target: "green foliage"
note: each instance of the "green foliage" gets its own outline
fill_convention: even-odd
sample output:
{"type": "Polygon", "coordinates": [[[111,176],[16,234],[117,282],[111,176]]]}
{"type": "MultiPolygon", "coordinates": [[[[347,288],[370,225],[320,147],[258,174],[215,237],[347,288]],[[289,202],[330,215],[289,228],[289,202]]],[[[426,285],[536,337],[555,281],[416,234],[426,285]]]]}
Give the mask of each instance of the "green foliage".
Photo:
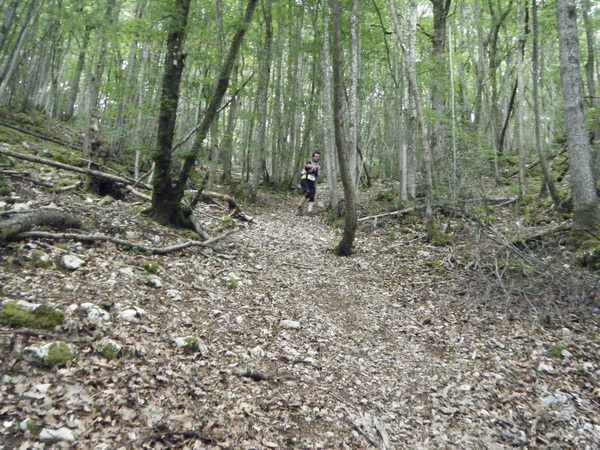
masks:
{"type": "Polygon", "coordinates": [[[435,232],[431,240],[431,244],[435,246],[440,247],[451,246],[453,243],[453,238],[452,236],[442,232],[435,232]]]}
{"type": "Polygon", "coordinates": [[[65,365],[76,357],[75,353],[69,345],[63,342],[57,342],[52,344],[51,345],[47,356],[44,360],[44,364],[51,367],[56,366],[63,366],[65,365]]]}
{"type": "Polygon", "coordinates": [[[46,253],[40,250],[35,249],[31,251],[30,258],[35,266],[44,269],[51,269],[54,265],[53,261],[50,258],[46,253]]]}
{"type": "Polygon", "coordinates": [[[600,241],[596,239],[590,239],[583,242],[575,256],[575,262],[580,266],[585,267],[593,271],[600,271],[600,241]]]}
{"type": "Polygon", "coordinates": [[[232,276],[229,276],[227,279],[227,287],[232,290],[236,290],[239,286],[239,280],[236,278],[232,276]]]}
{"type": "Polygon", "coordinates": [[[112,343],[108,342],[100,349],[100,353],[109,361],[116,358],[119,354],[120,350],[117,346],[112,343]]]}
{"type": "Polygon", "coordinates": [[[179,232],[184,236],[185,236],[191,240],[195,241],[199,241],[202,240],[201,238],[195,231],[187,229],[183,229],[179,232]]]}
{"type": "Polygon", "coordinates": [[[34,435],[37,436],[40,434],[43,428],[43,425],[42,425],[37,422],[33,420],[29,419],[26,423],[25,427],[26,427],[27,431],[28,431],[34,435]]]}
{"type": "Polygon", "coordinates": [[[557,345],[553,346],[547,351],[546,356],[550,357],[551,358],[563,358],[563,356],[562,352],[568,349],[565,347],[560,345],[557,345]]]}
{"type": "Polygon", "coordinates": [[[193,337],[187,337],[184,339],[185,343],[183,349],[184,353],[191,354],[198,352],[199,348],[199,342],[197,338],[193,337]]]}
{"type": "Polygon", "coordinates": [[[147,261],[143,263],[141,267],[149,273],[152,274],[157,274],[160,268],[159,264],[154,261],[147,261]]]}
{"type": "Polygon", "coordinates": [[[25,308],[14,302],[9,301],[3,304],[0,310],[0,323],[7,326],[32,328],[51,329],[64,322],[64,313],[46,305],[41,305],[34,309],[25,308]]]}

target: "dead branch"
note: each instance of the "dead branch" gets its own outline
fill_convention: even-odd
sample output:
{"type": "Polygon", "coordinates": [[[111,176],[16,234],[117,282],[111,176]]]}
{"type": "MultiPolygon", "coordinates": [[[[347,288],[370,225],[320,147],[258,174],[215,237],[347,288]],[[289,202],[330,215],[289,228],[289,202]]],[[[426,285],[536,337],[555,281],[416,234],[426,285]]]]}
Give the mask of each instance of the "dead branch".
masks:
{"type": "Polygon", "coordinates": [[[571,230],[571,224],[561,224],[554,227],[538,231],[532,234],[525,236],[520,237],[511,241],[510,244],[520,249],[526,248],[533,244],[538,243],[543,240],[546,236],[562,232],[566,232],[571,230]]]}
{"type": "Polygon", "coordinates": [[[414,211],[416,209],[413,207],[405,209],[387,213],[359,218],[358,221],[364,221],[372,219],[377,219],[385,217],[395,216],[399,218],[400,217],[404,215],[408,214],[414,211]]]}
{"type": "Polygon", "coordinates": [[[62,240],[71,240],[85,242],[110,242],[120,246],[125,246],[137,249],[143,252],[149,252],[155,254],[166,254],[192,247],[207,247],[231,235],[235,230],[229,230],[221,234],[205,241],[190,241],[183,243],[165,247],[158,248],[132,242],[110,236],[102,235],[87,235],[71,233],[56,233],[29,231],[20,233],[12,237],[17,239],[26,238],[62,240]]]}
{"type": "Polygon", "coordinates": [[[227,202],[229,210],[228,214],[231,216],[236,217],[248,222],[252,222],[253,218],[247,215],[243,212],[235,199],[229,195],[216,192],[212,191],[207,191],[202,191],[202,196],[227,202]]]}
{"type": "MultiPolygon", "coordinates": [[[[0,147],[0,153],[20,159],[26,160],[32,162],[47,165],[54,167],[87,175],[91,177],[95,177],[108,180],[126,185],[131,185],[135,183],[124,177],[107,174],[102,172],[68,165],[43,158],[14,152],[0,147]]],[[[151,187],[142,183],[137,184],[145,189],[151,190],[151,187]]]]}
{"type": "Polygon", "coordinates": [[[72,215],[57,209],[46,208],[15,215],[4,221],[0,222],[0,240],[4,240],[11,239],[29,230],[38,225],[44,225],[59,229],[72,228],[79,228],[81,225],[80,221],[72,215]]]}

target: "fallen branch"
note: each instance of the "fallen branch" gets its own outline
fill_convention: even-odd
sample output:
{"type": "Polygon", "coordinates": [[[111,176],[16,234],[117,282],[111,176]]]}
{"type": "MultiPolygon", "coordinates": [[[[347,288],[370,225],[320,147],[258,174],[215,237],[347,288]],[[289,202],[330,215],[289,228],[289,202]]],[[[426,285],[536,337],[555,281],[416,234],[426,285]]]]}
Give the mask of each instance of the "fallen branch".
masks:
{"type": "Polygon", "coordinates": [[[71,233],[56,233],[29,231],[18,234],[12,237],[16,239],[29,238],[41,239],[64,240],[71,240],[85,242],[110,242],[120,246],[125,246],[137,249],[143,252],[149,252],[155,254],[165,254],[185,249],[191,247],[207,247],[231,235],[235,230],[228,230],[222,234],[202,242],[198,241],[190,241],[183,243],[165,247],[151,247],[144,245],[105,235],[87,235],[71,233]]]}
{"type": "Polygon", "coordinates": [[[358,221],[364,221],[372,219],[378,219],[384,217],[394,216],[398,217],[398,218],[402,216],[410,213],[414,211],[416,209],[413,207],[405,209],[387,213],[359,218],[358,221]]]}
{"type": "Polygon", "coordinates": [[[60,229],[71,228],[79,228],[81,225],[80,221],[74,216],[57,209],[46,208],[15,215],[4,221],[0,222],[0,240],[4,240],[11,239],[25,232],[38,225],[45,225],[60,229]]]}
{"type": "MultiPolygon", "coordinates": [[[[91,177],[95,177],[108,180],[126,185],[131,185],[135,183],[132,180],[119,176],[112,175],[102,172],[68,165],[43,158],[14,152],[0,147],[0,153],[17,158],[62,169],[79,173],[84,174],[91,177]]],[[[151,190],[151,187],[142,183],[137,184],[145,189],[151,190]]]]}
{"type": "Polygon", "coordinates": [[[253,222],[253,218],[247,215],[243,212],[235,199],[229,195],[216,192],[212,191],[202,191],[202,196],[227,202],[229,210],[228,215],[233,216],[249,222],[253,222]]]}

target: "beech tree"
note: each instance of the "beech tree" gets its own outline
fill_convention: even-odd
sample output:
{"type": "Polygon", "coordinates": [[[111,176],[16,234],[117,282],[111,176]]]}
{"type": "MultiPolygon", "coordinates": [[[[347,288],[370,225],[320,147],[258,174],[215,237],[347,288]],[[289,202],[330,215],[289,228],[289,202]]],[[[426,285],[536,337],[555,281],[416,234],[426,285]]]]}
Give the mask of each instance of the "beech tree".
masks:
{"type": "Polygon", "coordinates": [[[557,22],[560,41],[560,60],[562,79],[565,124],[571,171],[571,181],[573,201],[573,219],[575,227],[585,232],[589,232],[598,239],[600,227],[600,205],[594,184],[591,155],[588,134],[585,123],[578,30],[575,3],[571,0],[557,0],[557,22]]]}

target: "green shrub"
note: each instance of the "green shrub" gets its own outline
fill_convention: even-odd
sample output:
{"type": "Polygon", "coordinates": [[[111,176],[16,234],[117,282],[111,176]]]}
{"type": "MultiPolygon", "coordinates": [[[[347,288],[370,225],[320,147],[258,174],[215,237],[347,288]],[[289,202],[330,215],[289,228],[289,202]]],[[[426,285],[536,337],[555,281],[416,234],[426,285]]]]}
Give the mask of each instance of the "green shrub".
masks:
{"type": "Polygon", "coordinates": [[[19,305],[15,302],[5,302],[0,310],[0,323],[9,326],[34,328],[51,329],[64,322],[64,313],[53,308],[47,305],[41,305],[34,309],[25,308],[19,305]]]}

